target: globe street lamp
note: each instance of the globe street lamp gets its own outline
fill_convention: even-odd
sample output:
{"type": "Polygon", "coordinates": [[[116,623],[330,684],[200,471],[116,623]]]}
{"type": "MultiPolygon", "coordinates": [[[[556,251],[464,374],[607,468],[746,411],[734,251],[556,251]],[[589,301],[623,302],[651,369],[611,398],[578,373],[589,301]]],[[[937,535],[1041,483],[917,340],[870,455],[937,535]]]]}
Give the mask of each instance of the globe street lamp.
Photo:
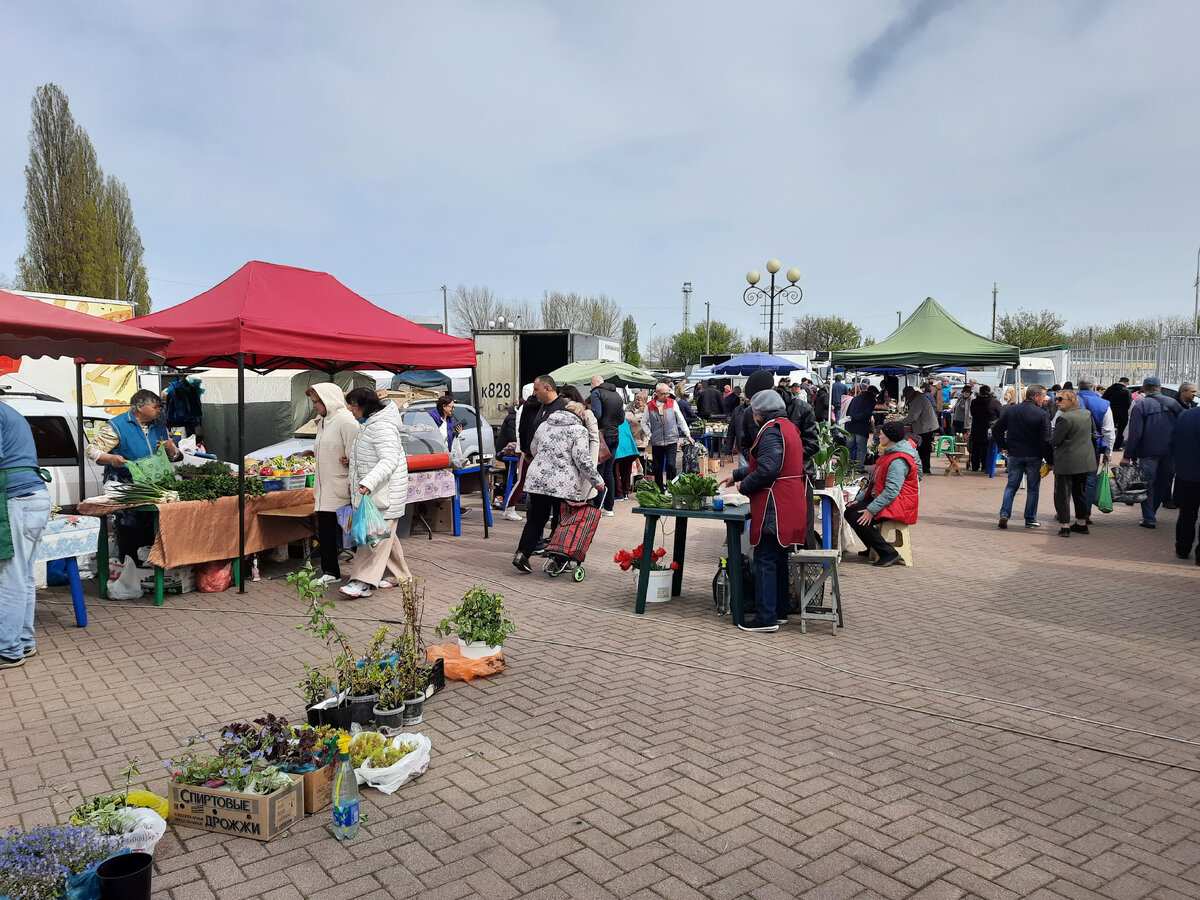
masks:
{"type": "Polygon", "coordinates": [[[767,270],[771,277],[770,288],[757,287],[762,275],[756,270],[751,270],[746,274],[746,279],[750,286],[744,291],[743,300],[749,306],[753,306],[761,301],[768,305],[769,324],[768,335],[768,352],[774,354],[774,332],[776,299],[785,300],[792,304],[798,304],[803,297],[802,289],[796,284],[802,276],[798,268],[790,268],[786,274],[789,285],[776,287],[775,277],[782,267],[778,259],[769,259],[766,265],[767,270]]]}

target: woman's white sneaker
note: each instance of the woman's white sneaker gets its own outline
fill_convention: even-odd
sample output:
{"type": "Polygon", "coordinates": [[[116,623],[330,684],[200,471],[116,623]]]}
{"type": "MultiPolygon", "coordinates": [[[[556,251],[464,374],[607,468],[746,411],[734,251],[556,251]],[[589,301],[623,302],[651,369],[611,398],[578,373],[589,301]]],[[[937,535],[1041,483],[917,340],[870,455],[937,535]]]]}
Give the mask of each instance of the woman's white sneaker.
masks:
{"type": "Polygon", "coordinates": [[[369,585],[356,579],[352,579],[351,581],[339,589],[340,593],[353,598],[362,598],[371,596],[372,590],[369,585]]]}
{"type": "Polygon", "coordinates": [[[329,574],[324,574],[314,580],[314,583],[325,585],[335,584],[341,582],[342,578],[329,574]]]}

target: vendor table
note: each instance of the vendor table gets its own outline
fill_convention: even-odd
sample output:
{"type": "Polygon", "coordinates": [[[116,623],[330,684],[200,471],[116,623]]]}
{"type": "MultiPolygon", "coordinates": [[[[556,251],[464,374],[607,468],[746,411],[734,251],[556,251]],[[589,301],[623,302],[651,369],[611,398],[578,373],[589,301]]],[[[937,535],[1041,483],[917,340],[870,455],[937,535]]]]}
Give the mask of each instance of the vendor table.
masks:
{"type": "MultiPolygon", "coordinates": [[[[235,583],[240,584],[240,560],[238,556],[238,497],[223,497],[213,501],[201,500],[142,506],[129,506],[85,499],[78,507],[81,512],[101,517],[97,559],[100,597],[106,598],[109,572],[107,516],[122,510],[151,513],[155,519],[155,541],[147,561],[155,567],[155,604],[163,605],[163,569],[227,559],[234,560],[235,583]]],[[[311,510],[314,504],[313,488],[304,488],[299,490],[271,492],[263,496],[245,497],[245,549],[247,554],[255,553],[311,535],[312,530],[306,518],[299,518],[292,514],[270,515],[275,511],[306,507],[311,510]]]]}
{"type": "MultiPolygon", "coordinates": [[[[643,547],[649,549],[653,547],[659,519],[664,517],[676,519],[672,558],[679,565],[672,578],[672,597],[680,594],[683,575],[688,519],[720,520],[726,524],[728,570],[731,583],[731,613],[734,624],[743,624],[742,568],[741,537],[751,513],[747,506],[727,507],[721,511],[634,507],[632,512],[646,517],[643,547]]],[[[649,568],[640,568],[635,613],[644,614],[649,581],[649,568]]]]}
{"type": "Polygon", "coordinates": [[[478,464],[453,470],[455,489],[453,497],[453,536],[461,536],[461,478],[466,475],[478,474],[485,520],[488,527],[492,527],[491,506],[486,474],[487,469],[478,464]]]}
{"type": "Polygon", "coordinates": [[[88,516],[59,516],[49,520],[35,551],[34,562],[65,559],[76,619],[78,627],[87,627],[87,616],[79,572],[77,558],[95,552],[103,521],[99,518],[88,516]]]}

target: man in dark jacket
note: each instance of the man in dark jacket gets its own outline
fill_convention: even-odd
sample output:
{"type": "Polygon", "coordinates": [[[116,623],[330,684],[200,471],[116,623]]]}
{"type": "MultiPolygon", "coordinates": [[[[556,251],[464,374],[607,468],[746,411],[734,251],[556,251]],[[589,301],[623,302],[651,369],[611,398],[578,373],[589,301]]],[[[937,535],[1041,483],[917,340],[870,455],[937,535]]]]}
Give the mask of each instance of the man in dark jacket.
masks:
{"type": "Polygon", "coordinates": [[[625,418],[623,404],[613,385],[605,383],[598,374],[591,379],[591,393],[589,399],[591,410],[596,417],[601,438],[608,449],[608,458],[599,464],[599,473],[604,480],[606,488],[603,500],[603,515],[612,517],[616,493],[614,475],[615,455],[619,441],[619,429],[625,418]]]}
{"type": "Polygon", "coordinates": [[[859,393],[851,400],[847,410],[847,419],[846,429],[853,437],[851,455],[858,469],[862,470],[865,465],[868,441],[873,425],[873,416],[876,403],[877,389],[872,385],[867,384],[862,386],[859,393]]]}
{"type": "Polygon", "coordinates": [[[988,385],[981,385],[978,394],[971,402],[970,407],[972,423],[968,445],[970,471],[986,470],[988,465],[988,447],[991,427],[1001,415],[1001,406],[988,385]]]}
{"type": "Polygon", "coordinates": [[[1125,430],[1129,420],[1129,415],[1132,399],[1128,386],[1129,378],[1123,377],[1117,382],[1109,386],[1101,398],[1109,402],[1113,417],[1116,434],[1116,439],[1113,449],[1120,451],[1123,447],[1125,430]]]}
{"type": "Polygon", "coordinates": [[[725,415],[732,416],[734,410],[741,404],[742,398],[742,388],[736,385],[732,387],[731,393],[723,397],[723,408],[725,415]]]}
{"type": "Polygon", "coordinates": [[[1170,500],[1175,458],[1173,452],[1175,420],[1182,410],[1177,400],[1161,395],[1161,383],[1157,377],[1147,375],[1142,384],[1143,398],[1131,408],[1127,440],[1121,465],[1126,466],[1138,461],[1144,473],[1148,486],[1147,499],[1141,503],[1142,517],[1141,527],[1156,528],[1156,511],[1164,500],[1170,500]]]}
{"type": "Polygon", "coordinates": [[[1049,443],[1051,432],[1051,420],[1046,410],[1047,396],[1045,386],[1034,384],[1027,387],[1024,402],[1006,405],[992,430],[992,435],[998,447],[1008,453],[1007,477],[998,524],[1001,529],[1007,528],[1016,493],[1024,476],[1027,490],[1024,518],[1026,528],[1041,527],[1037,517],[1042,461],[1053,464],[1053,452],[1049,443]]]}
{"type": "MultiPolygon", "coordinates": [[[[1200,508],[1200,408],[1189,408],[1182,411],[1176,420],[1173,448],[1176,467],[1175,493],[1179,511],[1176,527],[1176,556],[1181,559],[1188,559],[1197,539],[1196,530],[1197,515],[1200,508]]],[[[1200,566],[1200,552],[1196,553],[1196,564],[1200,566]]]]}
{"type": "Polygon", "coordinates": [[[816,389],[814,400],[812,404],[817,421],[822,422],[828,422],[830,418],[830,396],[826,385],[822,385],[816,389]]]}
{"type": "Polygon", "coordinates": [[[739,452],[743,459],[739,461],[739,465],[745,465],[749,448],[753,445],[758,433],[758,426],[750,409],[749,404],[755,394],[763,390],[772,389],[774,385],[774,377],[772,373],[765,370],[759,370],[748,376],[744,389],[744,394],[746,402],[745,410],[739,419],[737,437],[739,452]]]}
{"type": "Polygon", "coordinates": [[[718,387],[715,379],[710,379],[699,398],[697,411],[701,419],[707,420],[724,415],[722,400],[722,393],[718,387]]]}

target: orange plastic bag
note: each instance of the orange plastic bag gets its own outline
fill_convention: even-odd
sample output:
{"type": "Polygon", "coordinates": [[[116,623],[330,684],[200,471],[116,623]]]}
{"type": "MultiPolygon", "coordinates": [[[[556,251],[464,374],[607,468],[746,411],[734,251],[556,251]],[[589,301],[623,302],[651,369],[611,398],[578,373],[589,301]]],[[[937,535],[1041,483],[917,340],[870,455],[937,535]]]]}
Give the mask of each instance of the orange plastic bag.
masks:
{"type": "Polygon", "coordinates": [[[454,680],[469,681],[477,677],[485,677],[504,671],[505,667],[503,653],[481,658],[466,658],[461,655],[457,642],[427,647],[427,657],[431,662],[440,658],[444,660],[444,669],[446,678],[454,680]]]}
{"type": "Polygon", "coordinates": [[[229,588],[232,582],[232,563],[228,561],[216,561],[196,565],[193,570],[196,589],[200,592],[221,592],[229,588]]]}

